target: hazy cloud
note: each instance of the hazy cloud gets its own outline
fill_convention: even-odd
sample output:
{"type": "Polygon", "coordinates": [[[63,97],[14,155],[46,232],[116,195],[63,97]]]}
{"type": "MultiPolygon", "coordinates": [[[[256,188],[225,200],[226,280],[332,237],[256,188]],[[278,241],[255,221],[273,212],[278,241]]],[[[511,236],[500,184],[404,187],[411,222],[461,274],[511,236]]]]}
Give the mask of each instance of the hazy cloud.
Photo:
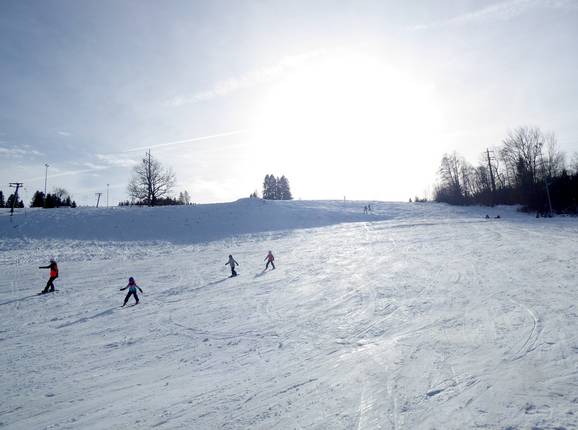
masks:
{"type": "Polygon", "coordinates": [[[435,28],[455,25],[456,26],[464,25],[472,23],[483,23],[499,21],[508,21],[516,18],[532,10],[541,9],[578,10],[578,2],[574,0],[513,0],[505,2],[499,3],[442,21],[412,27],[413,30],[426,30],[435,28]]]}
{"type": "Polygon", "coordinates": [[[36,150],[30,149],[24,146],[22,147],[0,147],[0,156],[15,158],[21,158],[31,156],[42,156],[43,154],[36,150]]]}
{"type": "Polygon", "coordinates": [[[247,129],[236,130],[209,135],[181,140],[162,143],[128,149],[120,152],[126,152],[145,151],[149,149],[157,148],[195,142],[200,141],[242,134],[250,131],[247,129]]]}
{"type": "Polygon", "coordinates": [[[130,167],[134,166],[138,161],[131,158],[120,157],[116,154],[96,154],[96,157],[101,161],[105,163],[110,167],[130,167]]]}
{"type": "Polygon", "coordinates": [[[323,51],[316,50],[297,55],[283,57],[277,64],[252,71],[241,76],[230,78],[215,84],[212,89],[194,94],[189,96],[175,96],[164,103],[168,106],[177,107],[188,104],[196,103],[228,95],[239,90],[255,86],[256,85],[273,81],[281,76],[289,70],[296,68],[310,60],[322,55],[323,51]]]}

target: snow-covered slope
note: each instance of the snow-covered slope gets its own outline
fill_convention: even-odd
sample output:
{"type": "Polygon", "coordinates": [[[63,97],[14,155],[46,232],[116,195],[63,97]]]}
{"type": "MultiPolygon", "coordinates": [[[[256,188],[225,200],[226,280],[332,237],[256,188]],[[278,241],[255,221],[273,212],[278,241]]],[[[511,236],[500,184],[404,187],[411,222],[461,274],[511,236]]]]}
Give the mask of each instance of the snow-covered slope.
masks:
{"type": "MultiPolygon", "coordinates": [[[[456,217],[461,213],[445,205],[374,202],[372,214],[363,214],[363,202],[341,201],[269,201],[258,199],[242,199],[232,203],[149,208],[145,207],[84,208],[71,209],[65,208],[45,210],[41,209],[20,210],[11,218],[7,209],[0,209],[0,238],[40,238],[113,241],[165,241],[173,243],[199,243],[244,234],[325,226],[341,223],[406,218],[433,218],[456,217]]],[[[472,217],[472,209],[465,211],[466,217],[472,217]]],[[[488,209],[478,208],[479,216],[488,209]]]]}
{"type": "Polygon", "coordinates": [[[232,203],[149,208],[143,207],[86,208],[47,210],[37,209],[22,211],[10,220],[7,209],[0,219],[0,234],[5,237],[22,238],[48,238],[90,240],[152,241],[166,241],[174,243],[196,243],[229,237],[234,235],[268,231],[315,227],[345,222],[368,220],[368,216],[363,214],[362,204],[352,202],[315,202],[269,201],[258,199],[242,199],[232,203]]]}
{"type": "Polygon", "coordinates": [[[245,429],[351,429],[578,428],[578,291],[576,287],[578,228],[576,219],[535,219],[508,209],[453,208],[442,205],[374,203],[375,215],[362,215],[362,204],[337,202],[294,202],[258,209],[259,201],[242,201],[227,205],[180,208],[28,212],[8,228],[1,218],[0,297],[0,427],[12,429],[245,429]],[[61,267],[60,292],[36,297],[48,274],[36,268],[54,254],[61,267]],[[145,291],[138,306],[120,309],[128,276],[134,276],[145,291]],[[227,255],[232,253],[240,264],[240,277],[228,279],[227,255]],[[55,239],[44,228],[50,223],[69,227],[66,237],[55,239]],[[265,254],[270,248],[276,256],[277,270],[263,272],[265,254]],[[199,234],[192,228],[178,235],[185,219],[199,219],[199,234]],[[116,226],[128,226],[134,224],[125,237],[111,235],[116,226]],[[485,213],[502,215],[501,219],[483,220],[485,213]],[[266,221],[274,214],[283,222],[266,221]],[[139,237],[137,226],[148,226],[139,237]],[[153,230],[165,226],[165,235],[153,230]]]}

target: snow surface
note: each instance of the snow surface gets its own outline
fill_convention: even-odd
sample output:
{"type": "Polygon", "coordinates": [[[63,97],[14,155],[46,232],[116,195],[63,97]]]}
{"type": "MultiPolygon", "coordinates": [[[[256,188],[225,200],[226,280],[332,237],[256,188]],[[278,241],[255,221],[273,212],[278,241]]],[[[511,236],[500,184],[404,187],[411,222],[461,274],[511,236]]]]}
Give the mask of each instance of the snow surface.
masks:
{"type": "Polygon", "coordinates": [[[575,218],[536,219],[509,208],[456,208],[437,204],[373,203],[374,213],[364,216],[360,202],[270,202],[243,200],[231,204],[162,208],[137,208],[32,210],[9,217],[6,211],[0,213],[0,366],[0,427],[14,429],[276,429],[465,429],[572,429],[578,427],[578,346],[577,271],[578,225],[575,218]],[[37,270],[53,255],[58,261],[61,273],[55,294],[36,296],[47,280],[47,270],[37,270]],[[144,291],[139,306],[120,309],[128,276],[134,276],[144,291]],[[228,279],[227,255],[231,253],[240,264],[240,277],[228,279]],[[275,253],[277,270],[263,272],[267,250],[275,253]],[[483,219],[484,214],[501,214],[501,219],[483,219]]]}

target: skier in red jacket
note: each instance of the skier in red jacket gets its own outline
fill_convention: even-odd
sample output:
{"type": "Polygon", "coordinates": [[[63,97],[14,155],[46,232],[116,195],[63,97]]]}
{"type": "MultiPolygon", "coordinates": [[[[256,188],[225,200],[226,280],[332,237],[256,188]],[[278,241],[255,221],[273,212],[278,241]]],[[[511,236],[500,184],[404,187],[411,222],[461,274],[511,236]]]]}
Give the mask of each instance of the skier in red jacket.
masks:
{"type": "Polygon", "coordinates": [[[56,262],[52,257],[50,260],[50,264],[46,266],[39,266],[39,269],[50,269],[50,276],[48,281],[45,287],[41,293],[44,294],[46,293],[55,291],[55,288],[53,282],[58,276],[59,272],[58,271],[58,267],[56,262]]]}
{"type": "Polygon", "coordinates": [[[270,263],[272,265],[272,269],[275,269],[274,258],[274,257],[271,251],[269,251],[264,261],[268,261],[267,262],[265,269],[266,271],[268,268],[270,263]]]}

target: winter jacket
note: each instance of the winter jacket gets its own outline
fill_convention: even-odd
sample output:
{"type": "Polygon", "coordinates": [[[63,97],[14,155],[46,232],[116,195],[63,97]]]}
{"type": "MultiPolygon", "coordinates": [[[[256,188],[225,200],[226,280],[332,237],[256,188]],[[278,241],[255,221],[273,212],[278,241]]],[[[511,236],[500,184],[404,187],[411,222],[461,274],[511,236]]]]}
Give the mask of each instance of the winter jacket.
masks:
{"type": "Polygon", "coordinates": [[[49,265],[45,266],[41,266],[38,268],[45,269],[50,269],[50,277],[57,278],[58,276],[58,267],[56,262],[51,262],[49,265]]]}
{"type": "Polygon", "coordinates": [[[227,265],[231,265],[229,266],[233,269],[240,264],[232,257],[230,257],[227,263],[224,264],[227,265]]]}
{"type": "Polygon", "coordinates": [[[142,293],[143,292],[141,288],[135,283],[128,283],[126,287],[122,288],[121,291],[125,290],[128,288],[130,293],[136,293],[137,289],[142,293]]]}

